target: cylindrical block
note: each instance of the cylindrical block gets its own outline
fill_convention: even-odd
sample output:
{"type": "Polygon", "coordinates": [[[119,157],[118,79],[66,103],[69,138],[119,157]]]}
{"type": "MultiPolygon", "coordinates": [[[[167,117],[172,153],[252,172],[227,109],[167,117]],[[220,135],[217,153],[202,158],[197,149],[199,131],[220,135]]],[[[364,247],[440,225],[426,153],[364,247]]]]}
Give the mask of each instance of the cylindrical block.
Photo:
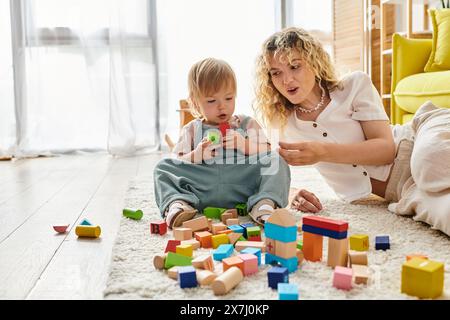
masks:
{"type": "Polygon", "coordinates": [[[165,261],[167,254],[162,254],[164,255],[155,255],[153,261],[153,262],[155,269],[160,270],[164,269],[165,263],[165,261]]]}
{"type": "Polygon", "coordinates": [[[233,266],[227,270],[213,281],[212,285],[212,289],[215,295],[223,295],[227,293],[236,286],[243,280],[243,274],[241,270],[237,267],[233,266]]]}
{"type": "Polygon", "coordinates": [[[139,220],[143,217],[143,213],[142,210],[136,209],[125,208],[124,210],[123,208],[123,214],[124,216],[135,220],[139,220]]]}
{"type": "Polygon", "coordinates": [[[98,238],[100,235],[101,234],[101,230],[100,226],[92,226],[82,225],[78,225],[76,228],[75,232],[77,236],[82,237],[89,237],[98,238]]]}

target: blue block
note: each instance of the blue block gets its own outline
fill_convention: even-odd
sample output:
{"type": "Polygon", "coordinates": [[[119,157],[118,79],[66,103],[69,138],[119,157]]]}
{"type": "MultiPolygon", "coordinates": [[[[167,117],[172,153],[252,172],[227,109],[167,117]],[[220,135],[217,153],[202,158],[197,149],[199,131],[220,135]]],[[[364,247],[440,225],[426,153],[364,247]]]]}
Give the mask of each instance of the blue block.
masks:
{"type": "Polygon", "coordinates": [[[251,227],[256,226],[252,223],[246,223],[244,224],[240,224],[240,225],[243,229],[244,230],[243,234],[246,239],[247,237],[247,227],[251,227]]]}
{"type": "Polygon", "coordinates": [[[183,267],[178,267],[178,280],[181,288],[188,288],[197,287],[198,284],[197,281],[195,268],[192,266],[187,266],[183,267]]]}
{"type": "Polygon", "coordinates": [[[245,229],[242,226],[238,225],[230,225],[232,226],[228,226],[228,230],[229,229],[236,233],[240,233],[244,234],[245,233],[245,229]]]}
{"type": "Polygon", "coordinates": [[[302,231],[307,232],[315,234],[324,236],[335,239],[343,239],[347,238],[347,231],[339,232],[327,229],[326,229],[315,227],[308,225],[302,225],[302,231]]]}
{"type": "Polygon", "coordinates": [[[282,283],[278,283],[278,288],[279,300],[298,300],[299,295],[298,291],[298,287],[297,284],[282,283]]]}
{"type": "Polygon", "coordinates": [[[289,276],[288,269],[284,267],[273,267],[267,272],[268,278],[268,284],[270,288],[277,289],[278,287],[278,283],[288,283],[289,281],[289,276]]]}
{"type": "Polygon", "coordinates": [[[390,249],[390,243],[389,236],[387,235],[385,236],[376,236],[375,239],[375,249],[378,250],[385,250],[390,249]]]}
{"type": "Polygon", "coordinates": [[[223,259],[228,257],[231,256],[234,251],[234,248],[232,244],[220,244],[218,248],[213,251],[213,259],[217,261],[222,261],[223,259]]]}
{"type": "Polygon", "coordinates": [[[82,225],[92,225],[88,219],[83,219],[81,223],[79,224],[82,225]]]}
{"type": "Polygon", "coordinates": [[[277,265],[281,265],[283,267],[287,268],[289,272],[295,272],[298,268],[298,259],[297,257],[293,257],[288,259],[281,258],[281,257],[266,253],[265,256],[265,264],[269,264],[273,265],[273,264],[277,265]]]}
{"type": "Polygon", "coordinates": [[[240,253],[247,254],[252,254],[257,256],[258,260],[258,266],[261,265],[261,250],[257,248],[249,248],[242,249],[240,253]]]}
{"type": "Polygon", "coordinates": [[[266,238],[270,238],[276,240],[278,240],[284,242],[295,242],[297,239],[297,226],[285,227],[270,223],[265,223],[264,228],[266,238]]]}

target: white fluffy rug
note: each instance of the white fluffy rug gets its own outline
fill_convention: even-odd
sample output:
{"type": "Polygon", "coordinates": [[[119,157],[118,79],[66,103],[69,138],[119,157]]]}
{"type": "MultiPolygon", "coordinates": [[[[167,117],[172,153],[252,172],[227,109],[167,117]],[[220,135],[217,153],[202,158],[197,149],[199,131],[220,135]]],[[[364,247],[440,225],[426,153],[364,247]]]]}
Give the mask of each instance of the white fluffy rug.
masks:
{"type": "MultiPolygon", "coordinates": [[[[299,299],[415,299],[400,293],[401,267],[408,253],[422,253],[428,255],[430,259],[445,262],[445,275],[444,294],[439,299],[450,299],[450,238],[426,225],[409,218],[394,215],[388,212],[386,203],[377,199],[356,205],[349,205],[339,200],[325,183],[315,169],[308,167],[292,169],[292,187],[303,187],[317,194],[325,207],[321,215],[344,220],[349,222],[349,235],[356,233],[364,233],[369,235],[371,248],[368,254],[372,281],[367,285],[358,285],[348,292],[336,289],[332,285],[332,269],[326,266],[327,241],[324,236],[324,246],[323,261],[318,263],[304,262],[298,271],[289,275],[289,282],[299,284],[299,299]],[[380,234],[389,234],[391,241],[391,249],[386,251],[375,251],[374,246],[374,236],[380,234]]],[[[147,176],[131,182],[125,202],[125,207],[141,208],[144,212],[144,219],[137,221],[123,218],[113,251],[109,277],[104,294],[105,299],[258,299],[278,299],[277,291],[269,288],[267,284],[267,271],[271,266],[262,265],[258,273],[247,277],[230,293],[222,297],[216,297],[208,286],[188,289],[181,289],[176,281],[169,278],[166,272],[157,270],[153,266],[153,255],[163,253],[167,240],[172,239],[171,231],[163,236],[151,235],[149,226],[150,221],[161,219],[154,200],[152,176],[147,176]]],[[[297,220],[301,219],[301,212],[293,212],[297,220]]],[[[199,249],[203,253],[208,251],[204,249],[199,249]]]]}

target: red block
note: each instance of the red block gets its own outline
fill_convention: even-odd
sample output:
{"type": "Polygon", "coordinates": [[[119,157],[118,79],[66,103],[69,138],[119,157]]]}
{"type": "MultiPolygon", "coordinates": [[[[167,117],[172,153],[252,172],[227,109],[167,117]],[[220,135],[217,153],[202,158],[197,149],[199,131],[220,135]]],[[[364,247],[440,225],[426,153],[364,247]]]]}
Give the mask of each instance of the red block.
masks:
{"type": "Polygon", "coordinates": [[[307,225],[311,226],[339,232],[347,231],[348,229],[348,222],[317,216],[307,216],[303,217],[303,225],[307,225]]]}
{"type": "Polygon", "coordinates": [[[181,243],[181,241],[179,240],[168,240],[167,247],[166,245],[165,253],[167,252],[171,252],[176,253],[176,246],[180,245],[181,243]]]}
{"type": "Polygon", "coordinates": [[[151,234],[157,234],[164,235],[167,231],[167,223],[164,221],[160,221],[156,222],[151,222],[150,225],[150,230],[151,234]]]}
{"type": "Polygon", "coordinates": [[[251,241],[262,241],[261,239],[261,235],[256,235],[258,236],[252,236],[248,237],[248,239],[246,240],[251,241]]]}
{"type": "Polygon", "coordinates": [[[231,128],[229,124],[230,123],[222,123],[219,125],[219,129],[221,132],[222,136],[225,136],[226,135],[226,131],[231,128]]]}

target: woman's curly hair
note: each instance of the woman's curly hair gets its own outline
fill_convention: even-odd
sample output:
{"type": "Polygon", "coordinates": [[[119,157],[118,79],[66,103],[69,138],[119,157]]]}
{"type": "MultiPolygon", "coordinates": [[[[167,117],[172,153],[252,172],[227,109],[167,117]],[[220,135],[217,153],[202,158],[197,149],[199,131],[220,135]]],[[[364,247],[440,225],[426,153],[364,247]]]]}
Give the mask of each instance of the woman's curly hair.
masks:
{"type": "Polygon", "coordinates": [[[341,83],[338,79],[334,66],[329,55],[324,49],[321,43],[306,31],[299,28],[288,28],[274,34],[263,43],[261,54],[257,57],[256,64],[256,97],[253,107],[258,119],[268,128],[277,123],[283,128],[286,124],[289,116],[294,110],[293,106],[273,85],[269,71],[269,59],[273,57],[276,58],[287,58],[290,63],[293,59],[294,53],[299,53],[301,57],[312,69],[315,74],[317,80],[322,87],[332,91],[337,88],[341,89],[341,83]]]}

